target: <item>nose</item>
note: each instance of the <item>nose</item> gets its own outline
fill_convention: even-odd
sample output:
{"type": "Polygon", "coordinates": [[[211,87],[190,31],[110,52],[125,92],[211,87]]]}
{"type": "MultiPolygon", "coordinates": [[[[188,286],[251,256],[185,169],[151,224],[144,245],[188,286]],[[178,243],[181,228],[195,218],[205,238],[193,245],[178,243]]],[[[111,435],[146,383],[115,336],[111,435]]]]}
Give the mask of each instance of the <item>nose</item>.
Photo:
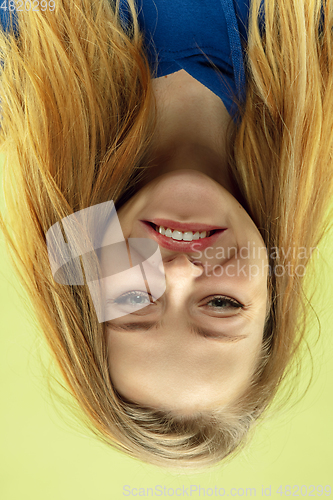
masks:
{"type": "Polygon", "coordinates": [[[162,273],[164,268],[165,272],[169,275],[177,272],[177,276],[184,275],[191,275],[195,277],[201,276],[204,270],[202,263],[193,258],[186,254],[176,254],[176,255],[163,259],[163,264],[160,270],[162,273]]]}

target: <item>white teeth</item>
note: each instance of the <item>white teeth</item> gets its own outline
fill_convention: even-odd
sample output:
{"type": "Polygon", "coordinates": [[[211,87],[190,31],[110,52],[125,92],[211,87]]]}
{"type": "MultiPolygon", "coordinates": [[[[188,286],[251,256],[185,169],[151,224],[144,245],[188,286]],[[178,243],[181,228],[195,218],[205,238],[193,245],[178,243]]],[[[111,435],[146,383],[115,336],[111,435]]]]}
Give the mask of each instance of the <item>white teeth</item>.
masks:
{"type": "MultiPolygon", "coordinates": [[[[163,226],[159,226],[158,231],[161,234],[176,240],[181,241],[181,240],[185,241],[189,241],[196,240],[204,238],[209,237],[210,233],[205,231],[201,232],[197,231],[193,234],[193,232],[191,231],[184,232],[177,230],[173,230],[169,228],[165,229],[163,226]]],[[[155,230],[157,231],[157,227],[155,230]]]]}
{"type": "Polygon", "coordinates": [[[179,240],[179,241],[183,239],[183,233],[179,231],[175,230],[174,230],[172,234],[172,239],[174,239],[179,240]]]}
{"type": "Polygon", "coordinates": [[[190,241],[199,239],[199,232],[196,232],[194,235],[192,231],[188,231],[190,232],[184,232],[183,236],[183,240],[186,241],[190,241]]]}

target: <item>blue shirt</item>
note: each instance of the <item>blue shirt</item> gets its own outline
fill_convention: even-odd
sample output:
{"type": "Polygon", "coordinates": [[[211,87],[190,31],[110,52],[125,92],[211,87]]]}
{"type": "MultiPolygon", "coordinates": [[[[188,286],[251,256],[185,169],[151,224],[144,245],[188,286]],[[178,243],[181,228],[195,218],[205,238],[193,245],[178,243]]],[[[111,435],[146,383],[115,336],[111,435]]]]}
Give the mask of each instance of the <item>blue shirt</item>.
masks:
{"type": "MultiPolygon", "coordinates": [[[[164,76],[183,69],[221,98],[230,114],[237,109],[234,104],[234,95],[238,97],[241,101],[245,101],[246,89],[245,69],[244,65],[250,0],[136,0],[139,25],[144,34],[150,66],[153,70],[156,57],[158,65],[156,77],[164,76]]],[[[121,0],[120,5],[122,22],[125,27],[131,22],[131,15],[128,9],[126,0],[121,0]]],[[[261,30],[264,23],[264,16],[262,18],[261,30]]]]}
{"type": "MultiPolygon", "coordinates": [[[[144,34],[145,43],[149,62],[152,70],[157,56],[157,73],[153,76],[158,77],[167,75],[183,69],[221,98],[230,114],[237,110],[234,104],[234,95],[238,97],[241,101],[245,100],[246,90],[245,70],[244,63],[250,0],[136,0],[139,25],[144,34]]],[[[120,17],[124,28],[131,23],[131,17],[126,0],[120,0],[120,17]]],[[[0,9],[0,21],[5,32],[9,29],[9,10],[0,9]]],[[[18,29],[15,16],[15,31],[18,35],[18,29]]]]}

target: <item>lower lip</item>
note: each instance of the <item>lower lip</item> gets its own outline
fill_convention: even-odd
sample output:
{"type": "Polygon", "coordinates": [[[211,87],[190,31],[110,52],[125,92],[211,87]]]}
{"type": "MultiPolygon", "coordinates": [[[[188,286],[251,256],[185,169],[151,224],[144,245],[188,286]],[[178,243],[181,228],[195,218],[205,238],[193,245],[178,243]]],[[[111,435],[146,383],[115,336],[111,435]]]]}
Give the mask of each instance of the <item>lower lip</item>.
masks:
{"type": "Polygon", "coordinates": [[[196,251],[203,250],[212,245],[217,241],[220,236],[227,229],[219,230],[211,236],[207,238],[201,238],[197,240],[189,241],[178,241],[171,238],[163,235],[159,233],[147,222],[141,220],[140,222],[147,231],[151,238],[155,240],[159,245],[166,249],[174,251],[183,252],[191,252],[196,251]]]}

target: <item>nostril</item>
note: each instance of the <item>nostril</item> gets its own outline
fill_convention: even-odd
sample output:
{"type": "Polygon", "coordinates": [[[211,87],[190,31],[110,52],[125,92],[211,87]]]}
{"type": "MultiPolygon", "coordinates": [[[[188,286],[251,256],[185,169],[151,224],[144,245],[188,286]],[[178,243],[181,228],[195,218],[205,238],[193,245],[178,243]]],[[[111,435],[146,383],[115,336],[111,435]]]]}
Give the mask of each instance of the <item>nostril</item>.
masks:
{"type": "Polygon", "coordinates": [[[187,256],[188,260],[193,264],[197,266],[203,266],[203,263],[202,265],[201,261],[196,260],[195,258],[191,258],[190,256],[187,256]]]}

